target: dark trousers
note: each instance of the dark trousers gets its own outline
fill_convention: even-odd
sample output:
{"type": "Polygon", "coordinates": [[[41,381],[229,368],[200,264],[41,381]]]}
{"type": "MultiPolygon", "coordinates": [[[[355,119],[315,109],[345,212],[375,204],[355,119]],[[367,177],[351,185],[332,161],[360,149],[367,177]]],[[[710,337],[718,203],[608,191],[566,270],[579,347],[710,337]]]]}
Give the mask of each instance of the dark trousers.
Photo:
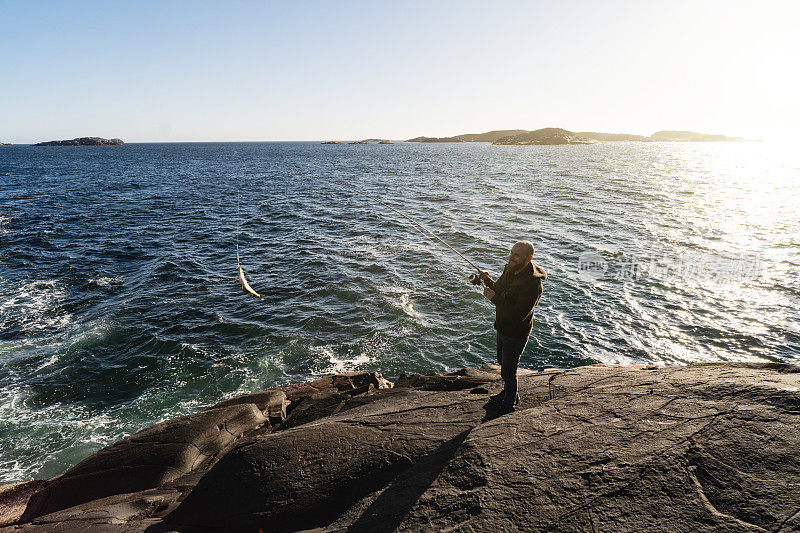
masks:
{"type": "Polygon", "coordinates": [[[504,381],[504,385],[503,407],[509,407],[514,406],[517,394],[517,371],[520,357],[528,341],[528,337],[520,339],[505,336],[497,332],[497,360],[501,367],[501,377],[504,381]]]}

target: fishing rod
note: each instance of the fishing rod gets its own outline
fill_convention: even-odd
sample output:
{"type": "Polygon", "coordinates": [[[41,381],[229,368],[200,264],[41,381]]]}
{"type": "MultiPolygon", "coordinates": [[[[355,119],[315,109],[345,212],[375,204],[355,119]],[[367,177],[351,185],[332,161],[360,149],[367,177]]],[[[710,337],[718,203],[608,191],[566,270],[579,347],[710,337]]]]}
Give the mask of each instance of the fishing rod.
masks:
{"type": "MultiPolygon", "coordinates": [[[[369,194],[354,188],[330,182],[335,186],[367,198],[385,207],[407,219],[416,229],[425,235],[429,235],[446,246],[479,272],[469,276],[470,283],[474,285],[481,285],[482,281],[480,275],[482,271],[478,266],[448,243],[430,230],[415,220],[398,209],[369,194]]],[[[239,237],[241,220],[240,217],[240,194],[237,189],[237,227],[235,240],[238,278],[244,292],[249,293],[263,300],[263,296],[253,289],[250,285],[244,271],[241,266],[239,250],[239,237]]]]}
{"type": "Polygon", "coordinates": [[[378,203],[400,215],[412,223],[413,226],[424,234],[426,233],[446,246],[479,272],[470,276],[470,282],[475,285],[480,285],[482,281],[480,278],[481,269],[456,249],[430,230],[412,218],[401,211],[373,196],[351,187],[346,187],[341,184],[333,184],[359,195],[370,199],[378,203]]]}

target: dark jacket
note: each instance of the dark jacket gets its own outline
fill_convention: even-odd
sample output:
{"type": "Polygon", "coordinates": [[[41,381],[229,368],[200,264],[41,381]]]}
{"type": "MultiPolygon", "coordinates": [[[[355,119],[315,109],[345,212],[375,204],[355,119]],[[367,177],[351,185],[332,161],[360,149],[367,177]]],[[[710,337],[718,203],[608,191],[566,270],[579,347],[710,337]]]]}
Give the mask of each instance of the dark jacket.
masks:
{"type": "Polygon", "coordinates": [[[515,338],[527,338],[532,330],[534,308],[541,296],[543,290],[542,281],[547,279],[546,271],[531,261],[516,275],[509,271],[507,265],[504,269],[503,273],[496,282],[489,277],[486,281],[486,285],[497,293],[491,300],[496,306],[496,318],[494,324],[495,329],[502,335],[515,338]]]}

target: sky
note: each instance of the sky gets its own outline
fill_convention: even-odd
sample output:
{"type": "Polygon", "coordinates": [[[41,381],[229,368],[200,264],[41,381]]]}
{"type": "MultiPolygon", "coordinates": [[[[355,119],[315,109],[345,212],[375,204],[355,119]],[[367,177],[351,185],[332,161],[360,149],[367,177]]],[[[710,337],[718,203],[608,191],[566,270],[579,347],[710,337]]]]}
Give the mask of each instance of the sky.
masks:
{"type": "Polygon", "coordinates": [[[419,135],[442,136],[499,129],[567,128],[571,130],[649,134],[661,129],[683,129],[770,140],[796,134],[800,117],[798,61],[800,2],[673,1],[669,2],[614,1],[558,2],[517,1],[289,2],[106,2],[25,2],[0,0],[0,142],[27,143],[84,136],[118,137],[128,142],[199,141],[341,140],[375,137],[401,140],[419,135]]]}

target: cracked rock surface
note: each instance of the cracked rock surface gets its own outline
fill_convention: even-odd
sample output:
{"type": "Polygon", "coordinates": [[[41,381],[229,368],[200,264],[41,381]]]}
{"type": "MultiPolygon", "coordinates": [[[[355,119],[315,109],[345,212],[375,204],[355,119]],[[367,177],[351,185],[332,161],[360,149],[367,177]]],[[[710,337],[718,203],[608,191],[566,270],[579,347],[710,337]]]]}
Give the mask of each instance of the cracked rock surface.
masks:
{"type": "Polygon", "coordinates": [[[496,365],[446,374],[401,376],[393,388],[378,373],[347,374],[240,397],[195,414],[158,424],[98,452],[58,478],[0,491],[0,510],[6,509],[4,531],[265,531],[619,531],[800,531],[800,367],[775,363],[718,363],[665,367],[587,367],[539,372],[520,371],[520,406],[505,416],[487,397],[503,388],[496,365]]]}

